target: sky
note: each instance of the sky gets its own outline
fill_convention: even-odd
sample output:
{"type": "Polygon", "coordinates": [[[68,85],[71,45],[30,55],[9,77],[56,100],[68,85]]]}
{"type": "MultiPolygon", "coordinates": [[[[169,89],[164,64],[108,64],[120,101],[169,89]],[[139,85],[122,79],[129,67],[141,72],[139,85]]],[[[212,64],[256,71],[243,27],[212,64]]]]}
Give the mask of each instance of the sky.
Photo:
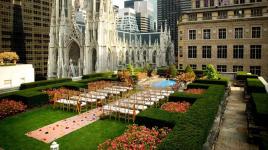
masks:
{"type": "Polygon", "coordinates": [[[113,0],[113,4],[119,6],[121,8],[125,7],[124,6],[124,0],[113,0]]]}

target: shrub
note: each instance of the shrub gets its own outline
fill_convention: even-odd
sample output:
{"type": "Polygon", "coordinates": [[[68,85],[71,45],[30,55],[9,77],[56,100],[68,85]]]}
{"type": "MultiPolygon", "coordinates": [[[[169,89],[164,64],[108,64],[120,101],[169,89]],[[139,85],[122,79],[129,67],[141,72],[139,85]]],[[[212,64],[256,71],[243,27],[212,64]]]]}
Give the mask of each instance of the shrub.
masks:
{"type": "Polygon", "coordinates": [[[207,78],[207,79],[211,79],[216,80],[219,78],[219,74],[212,64],[208,64],[206,68],[205,74],[207,78]]]}
{"type": "Polygon", "coordinates": [[[186,73],[192,73],[193,71],[193,69],[188,65],[187,65],[184,71],[186,73]]]}
{"type": "Polygon", "coordinates": [[[161,141],[163,139],[167,136],[168,132],[170,132],[170,129],[166,128],[159,129],[155,128],[149,129],[144,126],[143,126],[131,125],[133,126],[128,126],[128,129],[126,130],[124,134],[118,137],[113,140],[108,140],[98,146],[98,150],[102,150],[113,149],[115,150],[120,149],[128,149],[143,150],[148,149],[153,150],[157,148],[157,146],[161,141]]]}
{"type": "Polygon", "coordinates": [[[264,123],[268,120],[268,94],[256,93],[252,93],[252,99],[254,114],[254,118],[257,123],[262,124],[268,124],[268,123],[264,123]]]}
{"type": "Polygon", "coordinates": [[[228,86],[228,82],[230,81],[226,80],[222,79],[224,80],[203,80],[199,79],[201,80],[195,80],[194,83],[208,84],[223,85],[226,87],[228,86]]]}
{"type": "Polygon", "coordinates": [[[153,126],[162,127],[168,127],[173,128],[175,125],[177,118],[181,115],[177,113],[173,113],[162,110],[158,108],[150,108],[144,111],[143,111],[136,116],[136,118],[135,123],[139,125],[144,125],[147,127],[155,127],[153,126]]]}
{"type": "Polygon", "coordinates": [[[162,68],[157,68],[157,75],[162,76],[166,76],[168,71],[168,68],[166,67],[160,67],[162,68]]]}
{"type": "Polygon", "coordinates": [[[81,78],[83,79],[86,79],[100,77],[109,77],[113,75],[113,72],[107,72],[105,73],[95,73],[87,75],[85,75],[81,78]]]}
{"type": "Polygon", "coordinates": [[[217,113],[220,101],[222,100],[225,92],[225,88],[223,85],[203,84],[190,84],[192,87],[197,86],[207,88],[207,93],[199,95],[188,94],[177,92],[173,94],[169,97],[169,101],[181,101],[185,100],[193,104],[186,113],[166,113],[158,108],[151,108],[144,111],[137,115],[137,120],[135,121],[141,122],[146,125],[148,124],[152,126],[165,123],[172,123],[175,125],[173,129],[169,134],[158,147],[158,149],[162,150],[169,150],[178,149],[187,150],[192,149],[199,150],[203,149],[203,145],[205,142],[212,126],[217,113]]]}
{"type": "Polygon", "coordinates": [[[184,91],[185,93],[196,94],[203,94],[207,91],[205,89],[201,89],[197,88],[196,89],[192,88],[189,88],[184,91]]]}
{"type": "Polygon", "coordinates": [[[246,78],[258,78],[258,76],[247,72],[239,71],[241,72],[237,72],[236,75],[236,80],[240,80],[245,81],[248,79],[246,78]]]}
{"type": "Polygon", "coordinates": [[[195,76],[196,77],[194,72],[189,72],[185,73],[178,75],[176,79],[181,82],[188,83],[186,82],[191,82],[195,80],[195,76]]]}
{"type": "Polygon", "coordinates": [[[131,75],[134,75],[134,69],[132,65],[130,64],[127,65],[127,70],[129,71],[131,75]]]}
{"type": "Polygon", "coordinates": [[[17,102],[13,100],[3,99],[5,100],[1,100],[0,103],[0,119],[2,119],[9,116],[22,112],[26,110],[27,106],[25,105],[21,102],[17,102]]]}
{"type": "Polygon", "coordinates": [[[34,82],[21,84],[20,89],[21,90],[32,88],[36,87],[49,85],[54,84],[66,82],[70,82],[71,80],[72,79],[65,78],[63,79],[50,80],[40,81],[34,82]]]}
{"type": "Polygon", "coordinates": [[[162,105],[161,108],[163,110],[170,112],[178,112],[185,113],[190,107],[190,103],[188,102],[182,101],[184,102],[168,102],[162,105]]]}
{"type": "Polygon", "coordinates": [[[161,144],[159,145],[158,149],[162,150],[167,150],[180,149],[184,150],[192,149],[199,150],[203,149],[203,144],[205,142],[210,130],[213,123],[218,110],[218,106],[223,96],[224,92],[224,86],[215,85],[211,85],[208,91],[203,98],[198,99],[192,106],[187,113],[179,118],[173,130],[161,144]]]}
{"type": "Polygon", "coordinates": [[[169,71],[168,71],[171,78],[175,78],[177,75],[177,70],[175,66],[176,65],[170,65],[169,67],[169,71]]]}
{"type": "Polygon", "coordinates": [[[247,88],[246,86],[248,94],[255,93],[266,93],[266,91],[265,87],[262,82],[258,79],[248,78],[246,84],[247,88]]]}

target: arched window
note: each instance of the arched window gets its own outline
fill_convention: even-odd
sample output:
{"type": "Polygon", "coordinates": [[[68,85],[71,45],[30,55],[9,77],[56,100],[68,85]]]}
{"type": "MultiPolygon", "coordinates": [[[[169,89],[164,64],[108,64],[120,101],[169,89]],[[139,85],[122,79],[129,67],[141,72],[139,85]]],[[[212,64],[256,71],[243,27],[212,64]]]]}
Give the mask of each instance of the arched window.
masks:
{"type": "Polygon", "coordinates": [[[129,53],[130,52],[126,51],[126,64],[129,64],[129,53]]]}
{"type": "Polygon", "coordinates": [[[156,63],[157,51],[154,51],[153,54],[153,58],[152,59],[154,60],[152,60],[155,65],[156,63]]]}
{"type": "Polygon", "coordinates": [[[140,51],[137,51],[137,59],[139,62],[140,58],[140,51]]]}
{"type": "Polygon", "coordinates": [[[170,47],[168,47],[166,53],[166,59],[167,65],[171,65],[169,64],[170,60],[170,47]]]}
{"type": "Polygon", "coordinates": [[[135,63],[135,53],[133,49],[132,54],[132,63],[135,63]]]}
{"type": "Polygon", "coordinates": [[[147,53],[146,51],[147,50],[143,51],[143,58],[146,63],[147,60],[147,55],[146,57],[147,53]]]}

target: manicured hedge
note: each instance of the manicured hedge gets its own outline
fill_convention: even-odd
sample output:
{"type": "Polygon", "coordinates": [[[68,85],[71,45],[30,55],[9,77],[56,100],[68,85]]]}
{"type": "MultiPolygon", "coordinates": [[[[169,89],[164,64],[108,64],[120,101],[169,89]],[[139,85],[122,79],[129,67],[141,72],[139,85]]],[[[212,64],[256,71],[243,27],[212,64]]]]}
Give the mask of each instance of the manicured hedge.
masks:
{"type": "Polygon", "coordinates": [[[208,90],[206,94],[204,94],[202,98],[197,99],[195,103],[191,107],[187,113],[178,119],[177,123],[173,129],[173,130],[164,141],[160,144],[158,148],[164,150],[183,149],[188,150],[190,149],[199,150],[203,149],[203,143],[205,143],[208,135],[213,123],[218,110],[218,106],[224,95],[224,86],[220,85],[211,85],[208,90]]]}
{"type": "Polygon", "coordinates": [[[136,118],[136,120],[135,122],[140,125],[144,125],[151,128],[152,127],[157,126],[161,128],[162,127],[168,127],[172,128],[175,126],[177,118],[181,115],[177,113],[173,113],[162,110],[158,108],[150,108],[145,111],[141,112],[136,118]]]}
{"type": "Polygon", "coordinates": [[[248,78],[246,83],[246,87],[248,94],[255,93],[266,93],[266,91],[265,87],[262,82],[258,79],[256,79],[248,78]]]}
{"type": "Polygon", "coordinates": [[[32,88],[38,87],[40,86],[44,86],[54,84],[66,82],[69,82],[73,80],[66,78],[65,79],[61,79],[51,80],[40,81],[28,83],[21,84],[20,89],[21,90],[32,88]]]}
{"type": "Polygon", "coordinates": [[[87,75],[85,75],[81,78],[83,79],[86,79],[100,77],[109,77],[113,75],[113,72],[106,72],[104,73],[95,73],[87,75]]]}
{"type": "Polygon", "coordinates": [[[256,93],[252,93],[252,102],[254,113],[254,118],[255,122],[259,123],[260,124],[266,124],[268,125],[267,121],[268,119],[268,94],[256,93]]]}
{"type": "Polygon", "coordinates": [[[97,81],[99,80],[103,80],[116,81],[117,79],[118,78],[106,77],[97,77],[93,78],[92,76],[92,78],[84,80],[82,80],[78,82],[68,81],[70,82],[64,82],[53,84],[45,84],[44,86],[40,86],[33,88],[31,88],[14,92],[4,94],[0,95],[0,100],[3,99],[11,99],[17,101],[21,101],[27,105],[28,107],[29,108],[46,104],[49,102],[49,98],[47,94],[46,94],[41,91],[48,89],[55,89],[63,87],[71,89],[78,90],[81,88],[87,88],[88,81],[89,82],[97,81]]]}
{"type": "Polygon", "coordinates": [[[248,74],[247,72],[239,71],[241,72],[237,72],[236,76],[236,80],[240,80],[245,81],[248,79],[246,78],[258,78],[258,76],[253,74],[248,74]]]}
{"type": "MultiPolygon", "coordinates": [[[[158,125],[157,120],[160,120],[162,126],[163,120],[167,120],[170,122],[175,121],[175,125],[172,131],[162,143],[158,147],[158,149],[163,150],[172,150],[176,149],[185,150],[191,150],[189,149],[199,150],[203,149],[203,145],[206,141],[210,130],[213,124],[216,115],[218,110],[219,105],[224,96],[225,91],[225,87],[222,85],[215,85],[212,84],[208,85],[203,85],[203,87],[209,86],[207,92],[202,95],[197,95],[176,93],[172,95],[169,99],[170,101],[175,99],[179,99],[184,96],[192,99],[197,98],[193,104],[190,108],[186,113],[177,113],[181,115],[173,120],[169,120],[173,117],[168,118],[168,115],[162,116],[159,117],[155,108],[151,110],[150,109],[146,110],[137,116],[139,119],[136,123],[145,122],[151,126],[158,125]],[[140,120],[142,117],[142,121],[140,120]]],[[[201,86],[201,84],[189,84],[192,86],[201,86]]]]}
{"type": "Polygon", "coordinates": [[[221,79],[219,80],[195,80],[194,83],[210,84],[223,85],[226,87],[228,86],[228,83],[229,81],[225,79],[221,79]]]}
{"type": "Polygon", "coordinates": [[[160,67],[162,68],[157,68],[157,75],[162,76],[166,76],[168,69],[167,67],[160,67]]]}
{"type": "Polygon", "coordinates": [[[195,94],[189,94],[182,92],[177,92],[175,93],[171,95],[170,95],[168,100],[172,102],[184,101],[188,102],[192,104],[196,101],[196,99],[201,97],[201,95],[195,94]]]}

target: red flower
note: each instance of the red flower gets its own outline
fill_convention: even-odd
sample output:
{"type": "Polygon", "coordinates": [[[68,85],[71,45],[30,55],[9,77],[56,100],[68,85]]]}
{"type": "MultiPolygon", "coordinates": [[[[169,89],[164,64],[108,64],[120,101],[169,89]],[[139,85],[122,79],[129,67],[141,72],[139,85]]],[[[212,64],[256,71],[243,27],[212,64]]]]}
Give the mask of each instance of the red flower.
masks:
{"type": "Polygon", "coordinates": [[[23,102],[18,102],[13,100],[3,99],[4,100],[0,100],[0,119],[4,118],[8,116],[16,114],[20,112],[22,112],[26,110],[27,106],[22,103],[23,102]]]}

